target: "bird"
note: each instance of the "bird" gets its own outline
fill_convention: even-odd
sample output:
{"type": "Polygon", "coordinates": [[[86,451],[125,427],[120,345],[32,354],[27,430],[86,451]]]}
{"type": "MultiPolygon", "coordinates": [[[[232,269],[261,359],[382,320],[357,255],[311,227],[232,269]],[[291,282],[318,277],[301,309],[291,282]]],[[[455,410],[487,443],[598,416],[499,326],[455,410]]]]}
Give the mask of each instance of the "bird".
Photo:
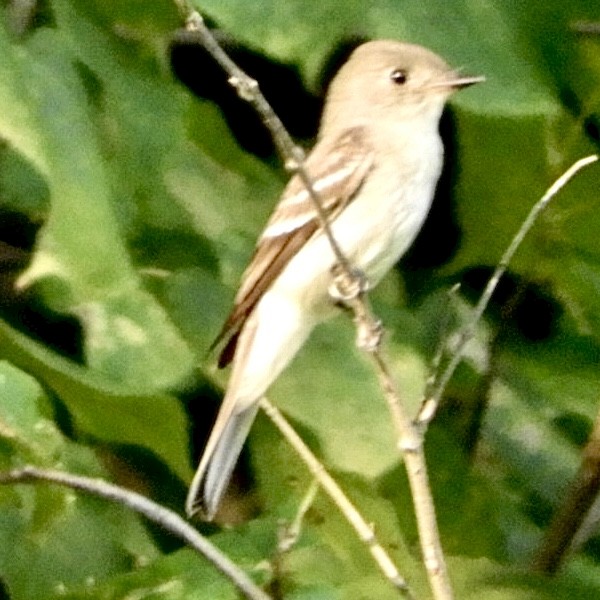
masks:
{"type": "MultiPolygon", "coordinates": [[[[375,286],[407,250],[421,228],[429,210],[443,165],[443,147],[438,125],[446,102],[453,92],[484,79],[462,75],[431,50],[415,44],[391,40],[372,40],[357,47],[332,79],[326,97],[315,146],[302,164],[319,198],[333,236],[350,265],[363,275],[369,289],[375,286]]],[[[257,242],[256,249],[242,277],[232,310],[214,344],[222,347],[217,365],[221,368],[231,364],[231,372],[223,400],[188,493],[185,508],[189,517],[199,513],[206,521],[214,518],[256,414],[262,397],[306,341],[315,326],[340,312],[339,301],[330,293],[336,259],[310,193],[298,173],[291,178],[257,242]]]]}

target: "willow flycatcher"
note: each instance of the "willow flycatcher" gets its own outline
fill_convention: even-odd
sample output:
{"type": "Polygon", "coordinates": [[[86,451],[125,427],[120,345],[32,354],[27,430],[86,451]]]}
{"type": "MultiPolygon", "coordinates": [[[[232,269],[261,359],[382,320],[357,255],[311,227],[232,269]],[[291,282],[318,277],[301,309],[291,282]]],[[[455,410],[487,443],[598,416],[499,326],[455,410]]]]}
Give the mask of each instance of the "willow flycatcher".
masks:
{"type": "MultiPolygon", "coordinates": [[[[323,206],[335,238],[348,261],[362,273],[372,288],[406,251],[420,229],[428,213],[442,167],[443,147],[438,128],[445,102],[454,91],[483,80],[479,77],[464,77],[451,68],[439,56],[420,46],[386,40],[368,42],[358,47],[335,76],[328,91],[317,142],[303,165],[323,206]]],[[[256,414],[259,400],[306,340],[313,328],[339,310],[329,292],[335,260],[328,238],[324,235],[312,198],[297,174],[291,179],[258,242],[254,255],[246,270],[231,313],[217,339],[225,344],[220,356],[219,367],[232,362],[232,370],[224,399],[185,503],[188,516],[201,511],[206,519],[213,518],[256,414]]]]}

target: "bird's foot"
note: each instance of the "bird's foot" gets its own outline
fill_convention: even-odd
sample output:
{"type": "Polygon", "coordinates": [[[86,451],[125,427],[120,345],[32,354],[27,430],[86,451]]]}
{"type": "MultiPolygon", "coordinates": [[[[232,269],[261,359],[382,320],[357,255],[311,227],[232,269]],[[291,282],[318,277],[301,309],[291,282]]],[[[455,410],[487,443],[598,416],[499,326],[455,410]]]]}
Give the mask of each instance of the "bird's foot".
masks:
{"type": "Polygon", "coordinates": [[[369,283],[364,273],[358,269],[351,269],[350,272],[340,264],[337,264],[331,269],[333,280],[328,290],[330,296],[338,303],[348,304],[370,289],[369,283]]]}

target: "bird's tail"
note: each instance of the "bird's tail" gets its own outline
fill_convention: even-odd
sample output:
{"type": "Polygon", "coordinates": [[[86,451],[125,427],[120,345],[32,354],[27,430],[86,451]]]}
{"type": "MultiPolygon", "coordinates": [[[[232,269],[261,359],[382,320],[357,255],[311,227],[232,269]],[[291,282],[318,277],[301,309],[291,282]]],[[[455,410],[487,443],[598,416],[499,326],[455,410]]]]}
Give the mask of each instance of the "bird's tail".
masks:
{"type": "Polygon", "coordinates": [[[239,413],[228,416],[223,426],[219,426],[218,420],[211,434],[200,464],[191,484],[186,501],[186,511],[189,516],[200,512],[205,519],[212,520],[217,510],[245,441],[258,411],[258,404],[254,403],[239,413]]]}
{"type": "Polygon", "coordinates": [[[317,321],[285,296],[280,296],[271,293],[263,298],[257,309],[248,319],[241,330],[235,353],[227,391],[199,466],[191,485],[186,502],[186,513],[190,516],[200,511],[206,519],[213,519],[251,426],[257,413],[259,401],[272,383],[291,360],[308,336],[317,321]]]}

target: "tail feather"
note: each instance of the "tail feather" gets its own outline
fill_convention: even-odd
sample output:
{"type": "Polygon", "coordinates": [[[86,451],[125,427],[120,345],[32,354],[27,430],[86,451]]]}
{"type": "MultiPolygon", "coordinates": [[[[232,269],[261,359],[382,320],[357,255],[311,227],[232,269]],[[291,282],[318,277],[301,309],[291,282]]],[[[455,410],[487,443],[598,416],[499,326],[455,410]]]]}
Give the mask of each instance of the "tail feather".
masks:
{"type": "Polygon", "coordinates": [[[186,511],[189,517],[200,511],[208,521],[213,518],[258,410],[258,401],[289,362],[306,339],[315,323],[297,303],[291,302],[287,296],[270,293],[263,297],[257,308],[246,320],[236,340],[235,353],[227,391],[186,500],[186,511]]]}
{"type": "Polygon", "coordinates": [[[215,427],[207,445],[207,450],[204,454],[200,465],[195,475],[189,490],[186,502],[186,512],[189,517],[199,512],[207,520],[213,519],[231,477],[233,470],[258,410],[258,404],[256,403],[244,410],[229,417],[223,428],[215,427]]]}

